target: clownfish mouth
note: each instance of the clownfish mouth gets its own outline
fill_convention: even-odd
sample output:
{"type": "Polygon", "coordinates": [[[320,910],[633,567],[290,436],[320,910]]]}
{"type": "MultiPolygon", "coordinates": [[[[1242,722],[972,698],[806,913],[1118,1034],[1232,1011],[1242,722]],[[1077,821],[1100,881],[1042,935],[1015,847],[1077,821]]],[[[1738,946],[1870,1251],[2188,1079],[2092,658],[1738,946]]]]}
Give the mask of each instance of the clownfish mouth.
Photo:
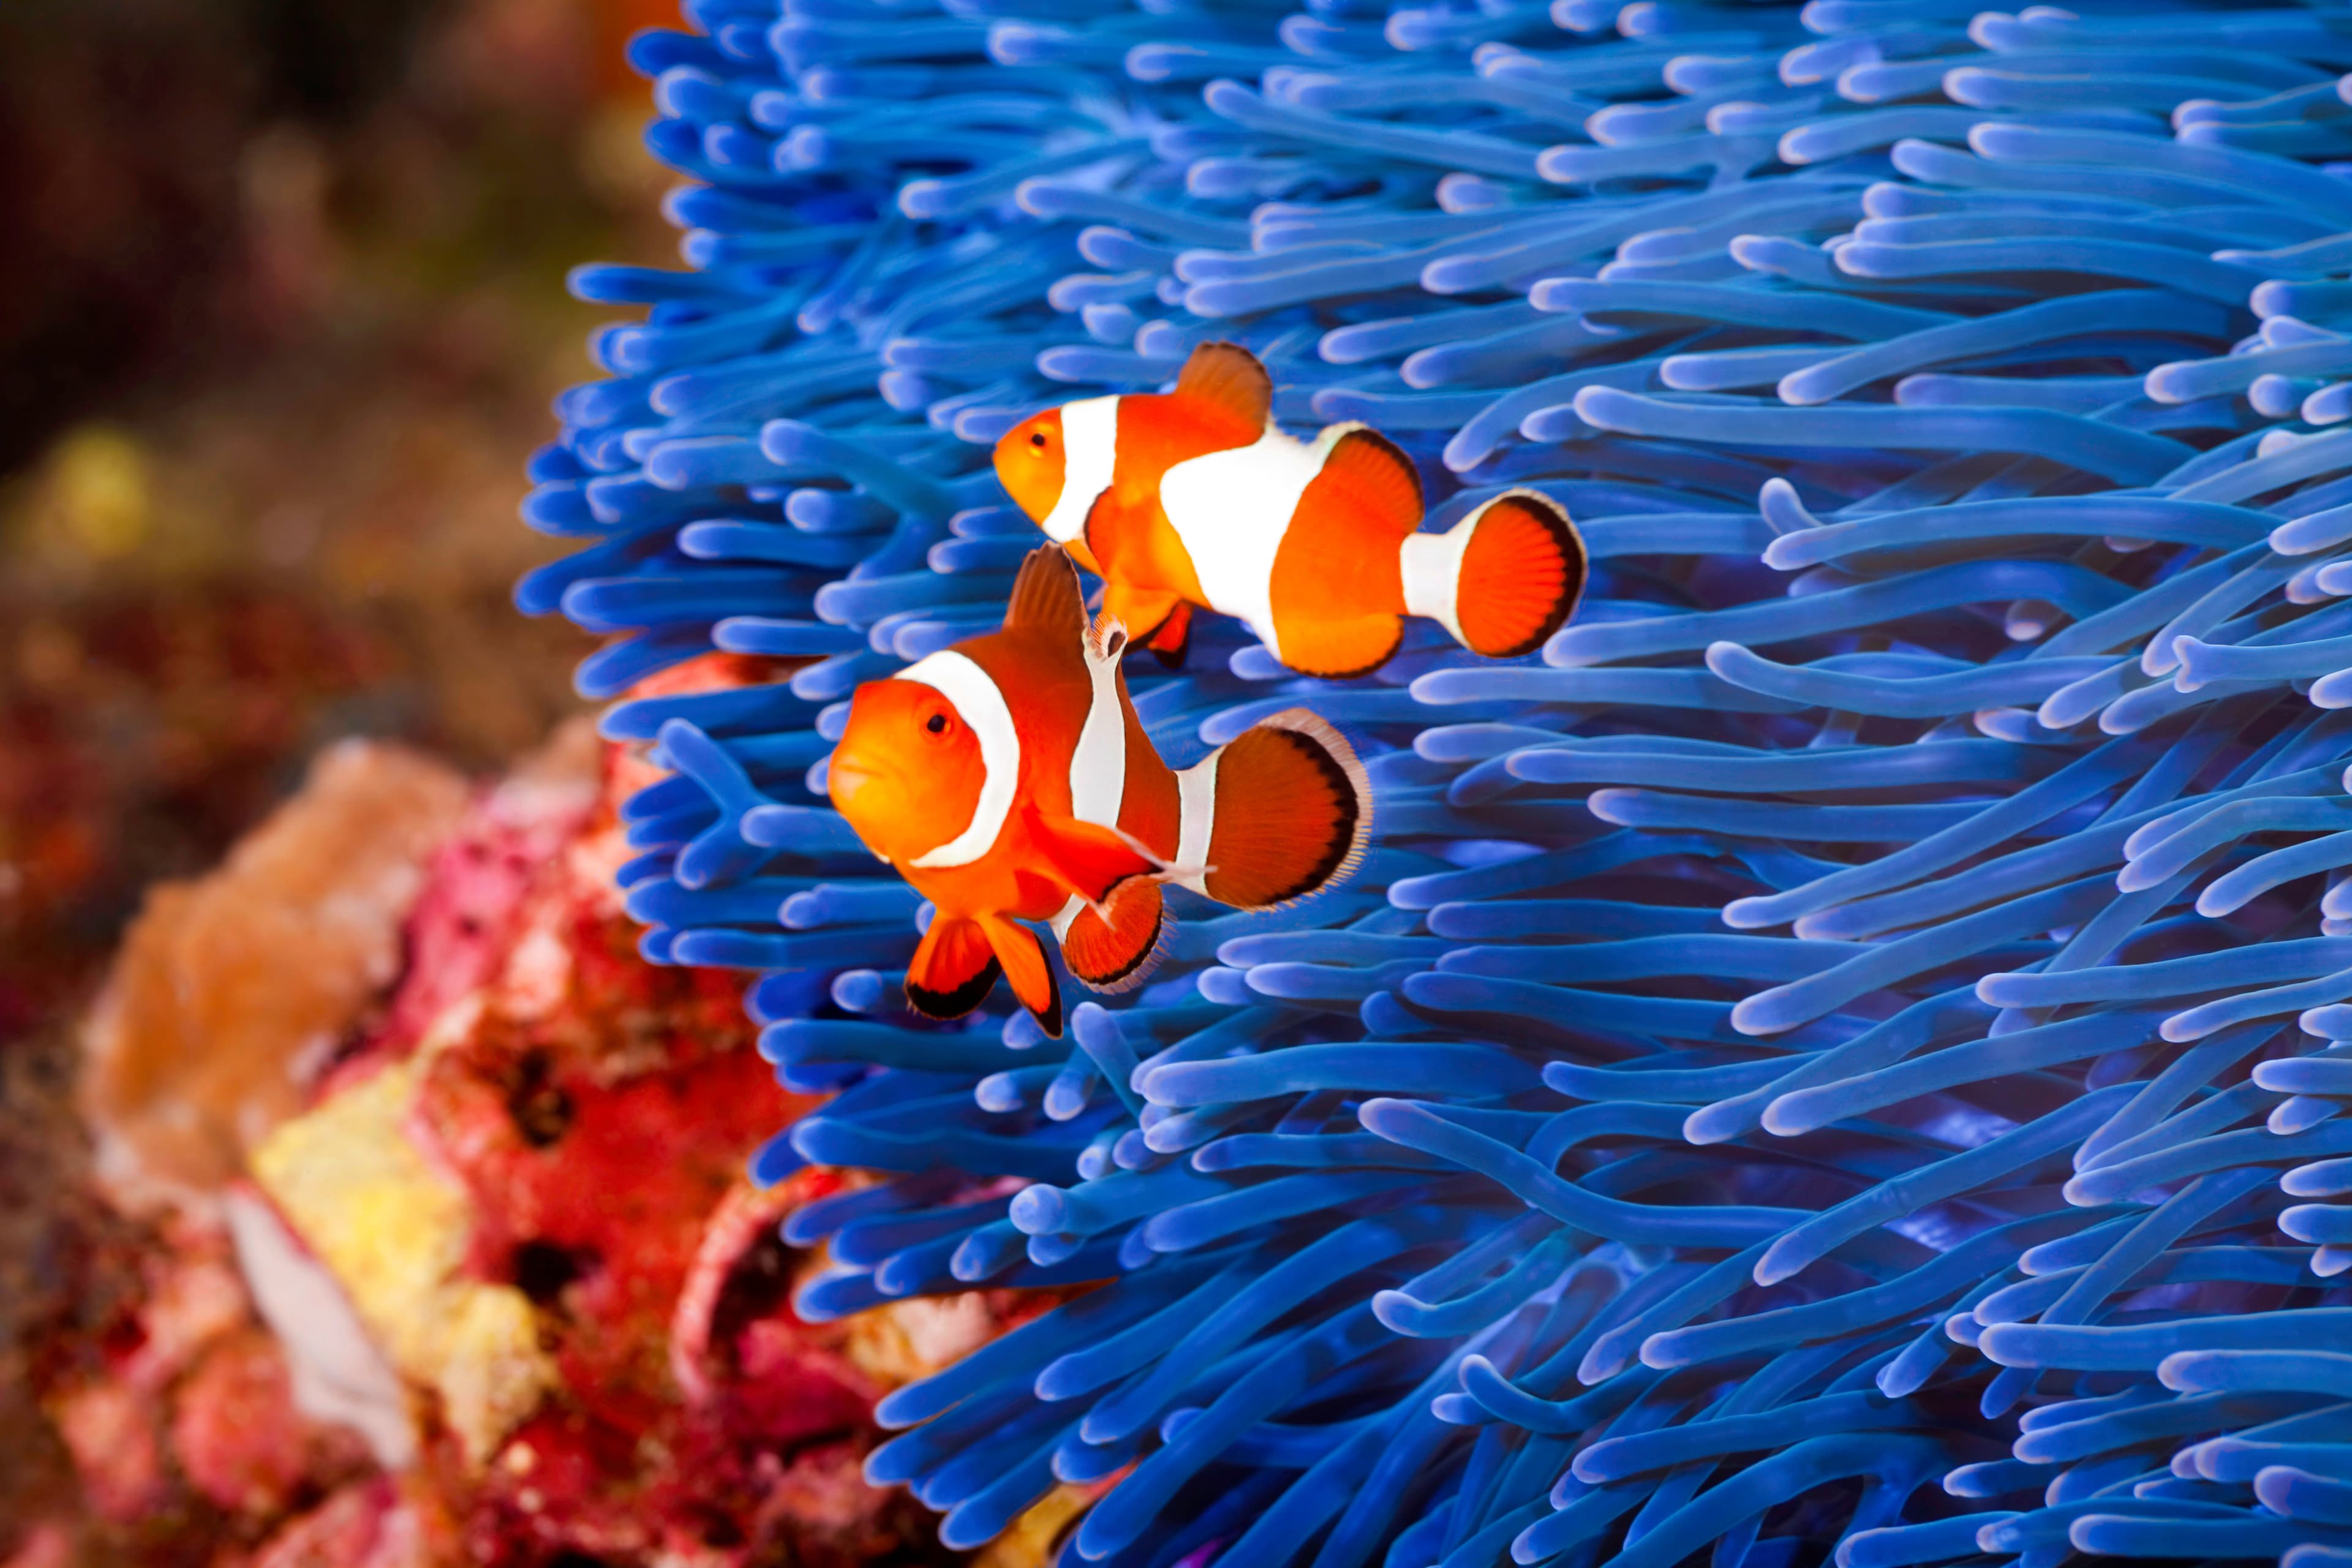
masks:
{"type": "Polygon", "coordinates": [[[886,777],[887,772],[836,750],[826,767],[826,791],[837,811],[878,860],[887,865],[893,864],[892,857],[877,847],[873,829],[879,826],[874,819],[878,798],[871,787],[886,777]]]}
{"type": "Polygon", "coordinates": [[[836,752],[828,764],[826,772],[827,790],[838,806],[845,810],[856,795],[877,777],[877,773],[871,768],[836,752]]]}

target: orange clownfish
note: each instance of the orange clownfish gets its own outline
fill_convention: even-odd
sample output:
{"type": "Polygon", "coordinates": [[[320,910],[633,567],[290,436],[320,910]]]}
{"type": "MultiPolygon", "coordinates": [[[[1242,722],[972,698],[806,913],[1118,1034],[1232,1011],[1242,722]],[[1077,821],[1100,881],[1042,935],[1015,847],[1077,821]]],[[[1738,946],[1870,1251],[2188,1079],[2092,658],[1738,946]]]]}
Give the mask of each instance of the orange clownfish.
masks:
{"type": "Polygon", "coordinates": [[[1415,467],[1395,445],[1364,425],[1337,425],[1303,442],[1271,423],[1272,380],[1248,350],[1221,342],[1195,349],[1171,393],[1085,399],[1031,416],[999,440],[993,464],[1009,494],[1048,535],[1107,583],[1103,606],[1170,665],[1181,661],[1194,605],[1241,618],[1280,661],[1304,673],[1334,678],[1369,673],[1399,647],[1403,615],[1433,617],[1464,647],[1486,657],[1512,658],[1536,649],[1571,615],[1586,582],[1587,552],[1566,511],[1542,493],[1517,489],[1492,499],[1444,533],[1422,533],[1423,494],[1415,467]]]}
{"type": "Polygon", "coordinates": [[[940,1019],[963,1016],[980,1005],[1001,973],[1050,1036],[1061,1031],[1059,991],[1036,934],[1021,922],[1049,922],[1071,973],[1093,989],[1117,992],[1141,984],[1160,950],[1164,923],[1160,882],[1172,881],[1229,906],[1254,910],[1305,897],[1349,871],[1360,858],[1371,818],[1367,775],[1349,743],[1325,721],[1302,709],[1274,715],[1180,773],[1160,760],[1134,710],[1118,664],[1127,631],[1108,614],[1089,626],[1076,571],[1061,550],[1040,546],[1023,563],[1001,631],[969,640],[857,689],[827,777],[831,799],[864,844],[930,900],[936,912],[910,963],[906,991],[916,1010],[940,1019]]]}

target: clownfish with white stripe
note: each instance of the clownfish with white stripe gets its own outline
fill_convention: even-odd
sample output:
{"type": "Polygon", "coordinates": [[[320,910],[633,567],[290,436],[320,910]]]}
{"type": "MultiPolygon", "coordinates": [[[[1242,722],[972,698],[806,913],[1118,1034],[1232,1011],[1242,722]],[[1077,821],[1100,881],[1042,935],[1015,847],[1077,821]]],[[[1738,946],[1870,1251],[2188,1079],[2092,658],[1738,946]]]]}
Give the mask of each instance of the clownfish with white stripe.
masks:
{"type": "Polygon", "coordinates": [[[1587,552],[1567,512],[1546,495],[1518,489],[1491,499],[1444,533],[1423,533],[1423,492],[1412,462],[1391,442],[1361,424],[1332,426],[1309,441],[1287,436],[1271,421],[1272,380],[1248,350],[1222,342],[1196,348],[1171,393],[1084,399],[1031,416],[999,440],[993,462],[1003,485],[1028,516],[1106,584],[1103,607],[1171,667],[1181,662],[1195,606],[1241,618],[1281,662],[1304,673],[1333,679],[1367,673],[1383,664],[1402,642],[1403,616],[1432,617],[1463,646],[1484,657],[1516,658],[1537,648],[1572,615],[1587,577],[1587,552]]]}
{"type": "Polygon", "coordinates": [[[860,686],[827,772],[830,797],[863,843],[931,901],[935,913],[909,965],[906,992],[915,1010],[942,1019],[970,1014],[1002,975],[1049,1035],[1060,1035],[1063,1016],[1055,978],[1030,921],[1049,924],[1071,973],[1093,989],[1115,993],[1140,984],[1161,952],[1166,924],[1160,885],[1171,881],[1234,908],[1262,909],[1306,897],[1348,873],[1361,858],[1372,815],[1367,773],[1347,740],[1305,709],[1276,714],[1180,773],[1161,761],[1134,711],[1119,666],[1128,634],[1109,614],[1089,626],[1076,570],[1062,551],[1042,545],[1024,561],[1001,630],[929,656],[892,677],[860,686]]]}

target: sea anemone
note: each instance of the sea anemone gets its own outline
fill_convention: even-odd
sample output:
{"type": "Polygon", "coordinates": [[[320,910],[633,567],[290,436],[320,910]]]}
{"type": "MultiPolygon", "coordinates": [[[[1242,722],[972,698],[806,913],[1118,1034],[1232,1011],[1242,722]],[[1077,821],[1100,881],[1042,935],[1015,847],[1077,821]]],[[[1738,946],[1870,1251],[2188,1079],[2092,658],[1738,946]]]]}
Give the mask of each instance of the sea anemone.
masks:
{"type": "Polygon", "coordinates": [[[627,896],[656,958],[762,971],[748,999],[785,1084],[835,1095],[759,1156],[764,1180],[815,1161],[881,1178],[793,1215],[786,1239],[830,1255],[798,1302],[811,1318],[975,1286],[1094,1287],[883,1405],[872,1479],[910,1485],[956,1546],[990,1540],[1058,1482],[1102,1486],[1066,1559],[1145,1566],[1673,1564],[1711,1547],[1716,1568],[2119,1556],[2352,1561],[2352,34],[2327,12],[2177,5],[1983,13],[1940,0],[1378,5],[1095,0],[688,0],[692,30],[641,37],[689,270],[583,269],[582,294],[652,309],[596,340],[611,379],[568,393],[526,517],[586,547],[522,584],[521,604],[618,637],[581,670],[594,699],[710,650],[803,661],[785,681],[624,700],[604,721],[676,771],[634,801],[627,896]],[[1347,887],[1276,913],[1219,914],[1178,894],[1171,965],[1049,1042],[1003,996],[962,1027],[913,1018],[899,985],[923,913],[825,806],[823,762],[855,685],[993,625],[1033,529],[995,488],[985,444],[1068,384],[1148,391],[1210,338],[1244,342],[1273,367],[1285,423],[1371,422],[1421,464],[1441,527],[1507,485],[1541,488],[1577,517],[1596,564],[1584,608],[1535,658],[1483,663],[1422,629],[1371,679],[1299,679],[1226,622],[1205,626],[1181,674],[1131,665],[1138,711],[1177,766],[1277,708],[1310,706],[1358,736],[1378,795],[1376,847],[1347,887]]]}

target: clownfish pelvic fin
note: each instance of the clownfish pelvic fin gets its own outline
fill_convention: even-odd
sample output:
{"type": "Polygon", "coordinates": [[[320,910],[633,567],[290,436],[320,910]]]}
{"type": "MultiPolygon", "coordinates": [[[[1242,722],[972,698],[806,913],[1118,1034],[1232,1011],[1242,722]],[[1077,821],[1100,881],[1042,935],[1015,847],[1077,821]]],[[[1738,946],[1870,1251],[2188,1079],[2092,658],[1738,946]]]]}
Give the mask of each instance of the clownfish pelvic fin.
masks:
{"type": "Polygon", "coordinates": [[[910,961],[905,990],[916,1011],[937,1019],[962,1017],[976,1008],[994,985],[1003,970],[979,921],[958,915],[935,915],[910,961]]]}

